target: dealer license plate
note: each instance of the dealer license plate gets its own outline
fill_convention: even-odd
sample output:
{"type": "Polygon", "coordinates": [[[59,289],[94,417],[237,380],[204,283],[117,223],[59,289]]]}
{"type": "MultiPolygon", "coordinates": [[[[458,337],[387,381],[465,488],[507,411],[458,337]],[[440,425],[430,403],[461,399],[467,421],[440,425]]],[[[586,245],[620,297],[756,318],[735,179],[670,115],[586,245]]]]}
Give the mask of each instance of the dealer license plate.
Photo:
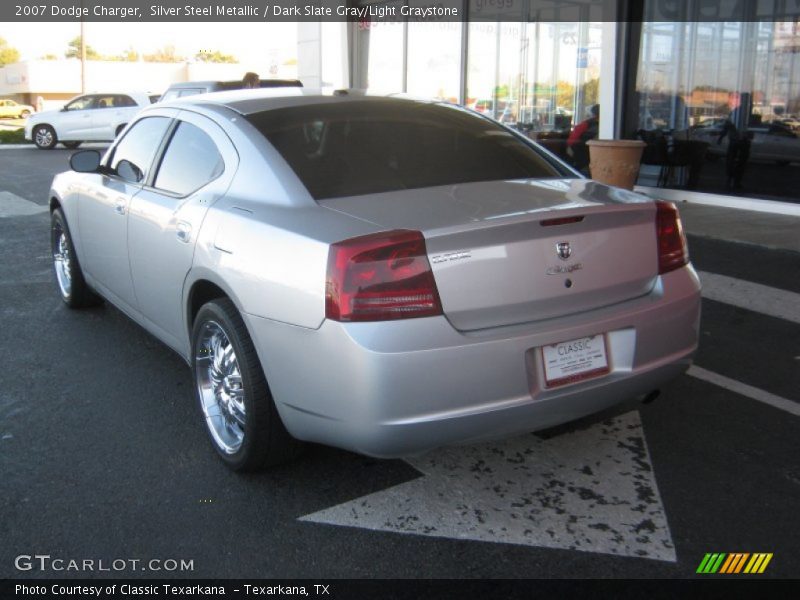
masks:
{"type": "Polygon", "coordinates": [[[610,370],[606,346],[606,338],[605,334],[592,335],[541,347],[545,377],[547,387],[553,387],[577,382],[607,374],[610,370]]]}

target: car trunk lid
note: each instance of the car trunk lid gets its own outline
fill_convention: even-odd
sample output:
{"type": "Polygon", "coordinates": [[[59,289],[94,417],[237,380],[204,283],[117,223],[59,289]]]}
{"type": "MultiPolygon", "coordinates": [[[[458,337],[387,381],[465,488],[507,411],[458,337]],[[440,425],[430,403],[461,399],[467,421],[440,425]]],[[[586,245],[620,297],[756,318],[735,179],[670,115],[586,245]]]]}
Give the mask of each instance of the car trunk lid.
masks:
{"type": "Polygon", "coordinates": [[[473,183],[326,200],[321,205],[366,220],[388,229],[409,229],[422,231],[445,315],[458,330],[472,330],[534,321],[578,313],[641,296],[651,291],[658,274],[654,205],[642,196],[586,180],[541,180],[473,183]]]}

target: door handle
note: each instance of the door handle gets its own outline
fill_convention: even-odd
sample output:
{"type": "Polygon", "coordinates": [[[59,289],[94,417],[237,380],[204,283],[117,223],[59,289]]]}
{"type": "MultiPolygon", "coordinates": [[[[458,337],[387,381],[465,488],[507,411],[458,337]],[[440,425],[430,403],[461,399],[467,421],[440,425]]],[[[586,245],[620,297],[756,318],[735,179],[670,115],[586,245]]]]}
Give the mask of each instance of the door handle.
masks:
{"type": "Polygon", "coordinates": [[[123,215],[126,213],[126,209],[127,201],[125,198],[117,198],[114,209],[117,214],[123,215]]]}
{"type": "Polygon", "coordinates": [[[192,228],[190,224],[183,221],[177,223],[176,235],[181,242],[188,243],[191,239],[191,234],[192,228]]]}

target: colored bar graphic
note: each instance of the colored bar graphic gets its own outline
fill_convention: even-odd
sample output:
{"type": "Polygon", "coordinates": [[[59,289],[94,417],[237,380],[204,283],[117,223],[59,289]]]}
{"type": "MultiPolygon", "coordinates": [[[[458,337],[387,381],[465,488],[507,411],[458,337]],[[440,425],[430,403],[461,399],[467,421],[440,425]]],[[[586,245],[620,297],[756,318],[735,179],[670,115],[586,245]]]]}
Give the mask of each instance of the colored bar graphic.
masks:
{"type": "Polygon", "coordinates": [[[742,569],[745,563],[745,562],[750,555],[749,553],[739,554],[740,558],[735,566],[735,570],[732,570],[733,573],[737,573],[738,574],[742,569]]]}
{"type": "Polygon", "coordinates": [[[767,566],[771,560],[773,556],[773,553],[767,553],[758,571],[759,574],[764,572],[767,566]]]}
{"type": "Polygon", "coordinates": [[[720,570],[721,573],[728,573],[731,566],[734,562],[737,555],[733,554],[729,554],[727,558],[723,564],[720,570]]]}
{"type": "Polygon", "coordinates": [[[748,574],[751,573],[757,573],[761,563],[765,555],[757,553],[752,555],[752,557],[747,565],[744,570],[744,573],[748,574]]]}
{"type": "Polygon", "coordinates": [[[773,553],[706,553],[696,571],[697,573],[708,574],[713,574],[717,573],[722,574],[759,574],[764,572],[766,567],[773,557],[773,553]]]}
{"type": "Polygon", "coordinates": [[[696,573],[706,573],[706,569],[707,565],[710,561],[710,559],[712,555],[710,553],[706,553],[698,568],[697,567],[696,573]]]}
{"type": "Polygon", "coordinates": [[[724,553],[719,554],[717,559],[713,565],[711,567],[709,572],[712,573],[717,573],[722,563],[726,556],[725,552],[724,553]]]}

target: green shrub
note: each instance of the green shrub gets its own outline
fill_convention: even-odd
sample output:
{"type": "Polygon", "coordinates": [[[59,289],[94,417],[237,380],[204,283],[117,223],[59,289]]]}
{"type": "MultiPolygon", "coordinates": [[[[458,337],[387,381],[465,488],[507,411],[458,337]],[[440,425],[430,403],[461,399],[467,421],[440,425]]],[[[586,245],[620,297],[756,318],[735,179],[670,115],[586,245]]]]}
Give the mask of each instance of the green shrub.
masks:
{"type": "Polygon", "coordinates": [[[0,130],[0,144],[14,144],[29,143],[24,138],[24,130],[20,128],[15,130],[0,130]]]}

